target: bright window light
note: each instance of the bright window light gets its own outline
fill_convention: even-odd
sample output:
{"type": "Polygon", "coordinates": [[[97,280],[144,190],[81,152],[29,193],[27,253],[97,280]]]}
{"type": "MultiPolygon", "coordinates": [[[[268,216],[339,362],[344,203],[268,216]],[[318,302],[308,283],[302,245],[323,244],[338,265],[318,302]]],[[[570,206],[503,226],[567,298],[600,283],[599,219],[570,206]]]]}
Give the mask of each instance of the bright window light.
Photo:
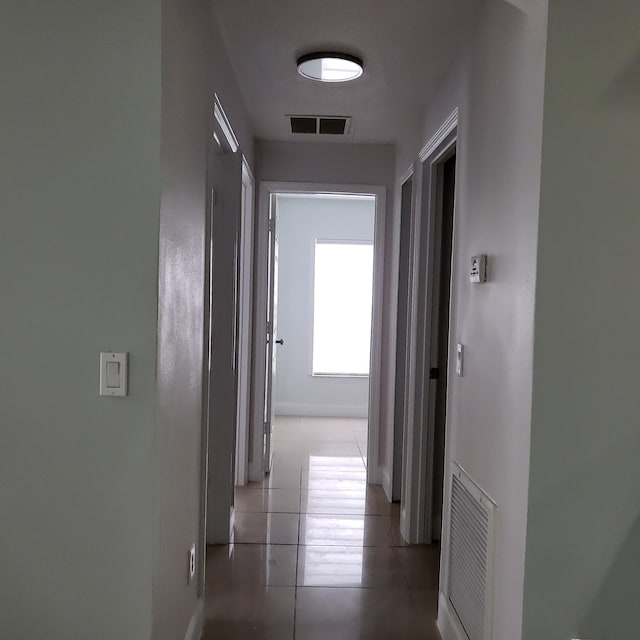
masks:
{"type": "Polygon", "coordinates": [[[313,375],[367,376],[369,372],[373,276],[373,244],[369,242],[324,240],[317,240],[315,248],[313,358],[313,375]]]}

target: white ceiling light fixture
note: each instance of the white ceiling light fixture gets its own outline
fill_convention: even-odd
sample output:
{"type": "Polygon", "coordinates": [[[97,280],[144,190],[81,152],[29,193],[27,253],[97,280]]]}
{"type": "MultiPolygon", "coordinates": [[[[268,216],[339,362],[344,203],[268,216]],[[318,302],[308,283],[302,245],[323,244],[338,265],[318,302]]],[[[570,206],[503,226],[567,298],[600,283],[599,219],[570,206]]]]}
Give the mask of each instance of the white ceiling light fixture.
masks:
{"type": "Polygon", "coordinates": [[[336,83],[352,81],[360,77],[363,73],[363,63],[361,59],[355,56],[348,54],[336,52],[315,52],[299,56],[297,63],[298,73],[306,78],[317,81],[331,83],[336,83]]]}

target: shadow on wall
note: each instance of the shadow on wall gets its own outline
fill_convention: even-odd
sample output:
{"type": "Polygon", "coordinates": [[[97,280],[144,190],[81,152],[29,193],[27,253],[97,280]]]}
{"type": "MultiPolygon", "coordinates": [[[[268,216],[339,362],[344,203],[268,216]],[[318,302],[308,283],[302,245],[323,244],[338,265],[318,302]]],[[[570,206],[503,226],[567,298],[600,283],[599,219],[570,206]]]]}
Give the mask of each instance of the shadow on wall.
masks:
{"type": "Polygon", "coordinates": [[[623,640],[640,637],[640,607],[638,601],[640,578],[638,571],[640,564],[640,517],[638,517],[630,531],[581,626],[582,638],[606,638],[606,640],[623,640]]]}
{"type": "Polygon", "coordinates": [[[640,108],[640,50],[637,55],[624,67],[604,93],[604,101],[606,105],[627,108],[640,108]]]}

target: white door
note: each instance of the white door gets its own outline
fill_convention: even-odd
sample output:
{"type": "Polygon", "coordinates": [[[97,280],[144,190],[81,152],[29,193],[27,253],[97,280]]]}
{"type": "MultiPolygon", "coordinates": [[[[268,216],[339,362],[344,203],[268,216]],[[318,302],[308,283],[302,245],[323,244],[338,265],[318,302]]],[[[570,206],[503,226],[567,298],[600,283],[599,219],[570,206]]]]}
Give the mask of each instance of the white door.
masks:
{"type": "Polygon", "coordinates": [[[205,317],[207,321],[205,336],[206,345],[205,360],[205,415],[208,438],[207,508],[206,527],[207,544],[228,543],[233,509],[238,383],[238,270],[242,182],[241,154],[233,151],[225,142],[224,134],[220,131],[211,139],[208,172],[209,198],[206,243],[206,270],[205,317]]]}
{"type": "Polygon", "coordinates": [[[272,458],[271,439],[274,419],[275,405],[274,401],[277,347],[284,344],[283,340],[277,338],[277,297],[278,275],[278,249],[276,196],[272,194],[270,203],[269,222],[269,243],[267,290],[268,294],[267,305],[265,386],[264,409],[263,450],[263,468],[265,473],[269,473],[271,469],[272,458]]]}

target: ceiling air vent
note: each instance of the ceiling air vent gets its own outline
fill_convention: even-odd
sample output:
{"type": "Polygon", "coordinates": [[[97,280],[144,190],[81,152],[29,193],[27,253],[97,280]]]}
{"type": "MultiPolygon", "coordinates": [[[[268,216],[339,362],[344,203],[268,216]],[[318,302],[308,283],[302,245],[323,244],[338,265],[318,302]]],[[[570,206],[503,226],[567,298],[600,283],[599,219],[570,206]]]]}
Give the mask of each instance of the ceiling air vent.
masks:
{"type": "Polygon", "coordinates": [[[337,116],[287,116],[290,120],[292,134],[299,134],[324,135],[336,135],[341,136],[349,134],[351,130],[351,117],[337,116]]]}
{"type": "Polygon", "coordinates": [[[317,118],[313,117],[303,117],[290,117],[291,125],[291,131],[295,134],[318,134],[318,126],[317,118]]]}

